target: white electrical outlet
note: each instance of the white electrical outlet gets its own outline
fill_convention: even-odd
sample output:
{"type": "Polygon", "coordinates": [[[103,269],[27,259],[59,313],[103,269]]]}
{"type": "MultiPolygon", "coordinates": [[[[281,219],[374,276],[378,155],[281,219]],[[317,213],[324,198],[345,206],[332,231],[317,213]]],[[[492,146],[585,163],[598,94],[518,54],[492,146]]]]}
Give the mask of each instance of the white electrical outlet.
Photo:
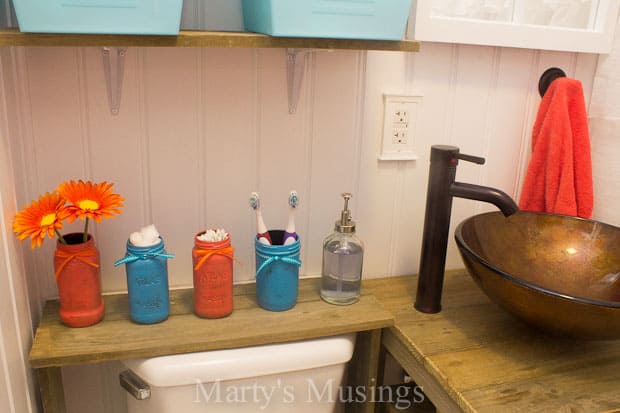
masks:
{"type": "Polygon", "coordinates": [[[393,115],[393,122],[396,123],[407,123],[409,120],[409,112],[407,108],[402,108],[396,107],[394,112],[393,115]]]}
{"type": "Polygon", "coordinates": [[[407,142],[408,136],[408,132],[407,128],[403,127],[396,127],[393,129],[392,136],[392,143],[398,146],[399,145],[408,143],[407,142]]]}
{"type": "Polygon", "coordinates": [[[414,96],[390,95],[385,94],[384,99],[383,136],[381,152],[379,156],[379,160],[416,160],[417,156],[414,152],[414,146],[415,130],[417,123],[417,118],[422,100],[422,96],[418,95],[414,96]]]}

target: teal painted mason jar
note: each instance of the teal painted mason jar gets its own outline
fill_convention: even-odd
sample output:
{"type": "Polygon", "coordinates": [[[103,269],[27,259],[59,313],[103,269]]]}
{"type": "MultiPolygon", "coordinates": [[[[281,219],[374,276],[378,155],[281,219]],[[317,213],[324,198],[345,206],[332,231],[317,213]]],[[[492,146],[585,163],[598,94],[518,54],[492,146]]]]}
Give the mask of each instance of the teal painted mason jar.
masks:
{"type": "Polygon", "coordinates": [[[167,260],[175,256],[165,251],[163,239],[160,238],[160,242],[152,246],[144,247],[135,246],[128,239],[126,249],[126,256],[115,262],[115,266],[126,264],[126,271],[129,306],[129,314],[132,321],[142,324],[152,324],[167,320],[170,311],[168,279],[167,260]]]}
{"type": "Polygon", "coordinates": [[[298,296],[300,257],[300,250],[301,246],[299,238],[293,243],[288,245],[276,245],[282,243],[284,231],[280,230],[272,230],[268,232],[275,245],[267,245],[260,242],[255,237],[256,271],[256,293],[259,306],[270,311],[285,311],[295,306],[298,296]]]}

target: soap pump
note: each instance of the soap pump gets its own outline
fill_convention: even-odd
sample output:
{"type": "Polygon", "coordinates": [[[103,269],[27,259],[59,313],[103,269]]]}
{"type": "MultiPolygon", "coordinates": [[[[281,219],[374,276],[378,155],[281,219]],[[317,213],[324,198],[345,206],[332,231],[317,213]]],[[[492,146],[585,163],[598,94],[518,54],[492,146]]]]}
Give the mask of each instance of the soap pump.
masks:
{"type": "Polygon", "coordinates": [[[348,207],[348,203],[352,196],[351,193],[343,193],[344,205],[340,219],[335,222],[335,231],[324,240],[323,245],[322,277],[321,284],[321,299],[332,304],[343,305],[353,304],[358,301],[360,296],[364,244],[355,234],[356,225],[351,216],[351,212],[348,207]]]}

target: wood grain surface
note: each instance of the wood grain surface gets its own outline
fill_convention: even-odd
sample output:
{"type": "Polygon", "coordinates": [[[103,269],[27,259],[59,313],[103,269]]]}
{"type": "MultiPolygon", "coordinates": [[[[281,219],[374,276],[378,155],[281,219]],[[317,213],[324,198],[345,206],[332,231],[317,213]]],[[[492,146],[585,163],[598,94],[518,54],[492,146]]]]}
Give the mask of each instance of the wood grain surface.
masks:
{"type": "Polygon", "coordinates": [[[486,297],[463,270],[446,273],[442,303],[443,311],[437,314],[422,314],[413,309],[417,278],[412,276],[371,280],[365,285],[395,317],[395,325],[384,336],[384,346],[395,349],[395,356],[412,376],[419,376],[425,383],[425,391],[431,398],[439,393],[438,407],[440,411],[493,412],[599,412],[620,411],[620,341],[583,341],[559,338],[535,331],[499,308],[486,297]]]}
{"type": "Polygon", "coordinates": [[[310,48],[333,49],[370,50],[401,51],[414,52],[419,51],[419,42],[408,40],[401,41],[312,38],[274,37],[261,34],[246,32],[181,31],[177,36],[148,35],[74,34],[23,33],[16,30],[6,29],[0,32],[0,46],[45,46],[86,47],[90,46],[105,47],[133,46],[142,47],[222,47],[229,48],[233,47],[254,48],[310,48]]]}
{"type": "Polygon", "coordinates": [[[30,353],[30,365],[37,368],[89,363],[229,348],[233,348],[330,336],[352,332],[374,330],[393,325],[393,318],[371,294],[365,293],[356,305],[338,306],[327,304],[319,298],[319,279],[307,279],[300,282],[298,302],[293,309],[282,312],[272,312],[261,309],[256,302],[254,284],[235,286],[234,311],[230,316],[222,319],[203,319],[193,314],[192,289],[171,291],[171,314],[167,320],[158,324],[142,325],[134,323],[129,319],[127,298],[125,294],[105,296],[106,312],[103,322],[86,328],[70,328],[62,325],[58,317],[58,301],[48,301],[30,353]]]}

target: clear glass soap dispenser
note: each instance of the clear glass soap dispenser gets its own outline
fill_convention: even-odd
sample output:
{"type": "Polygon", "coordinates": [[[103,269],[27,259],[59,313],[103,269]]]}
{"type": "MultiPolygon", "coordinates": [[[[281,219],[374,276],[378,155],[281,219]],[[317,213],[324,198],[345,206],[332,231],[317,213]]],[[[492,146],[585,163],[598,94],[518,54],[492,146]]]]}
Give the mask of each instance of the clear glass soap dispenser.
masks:
{"type": "Polygon", "coordinates": [[[358,301],[360,296],[364,244],[355,234],[355,223],[351,217],[351,213],[348,207],[348,203],[352,196],[350,193],[343,193],[344,205],[340,220],[335,222],[335,232],[325,239],[323,245],[323,256],[321,290],[321,298],[330,303],[340,305],[352,304],[358,301]]]}

